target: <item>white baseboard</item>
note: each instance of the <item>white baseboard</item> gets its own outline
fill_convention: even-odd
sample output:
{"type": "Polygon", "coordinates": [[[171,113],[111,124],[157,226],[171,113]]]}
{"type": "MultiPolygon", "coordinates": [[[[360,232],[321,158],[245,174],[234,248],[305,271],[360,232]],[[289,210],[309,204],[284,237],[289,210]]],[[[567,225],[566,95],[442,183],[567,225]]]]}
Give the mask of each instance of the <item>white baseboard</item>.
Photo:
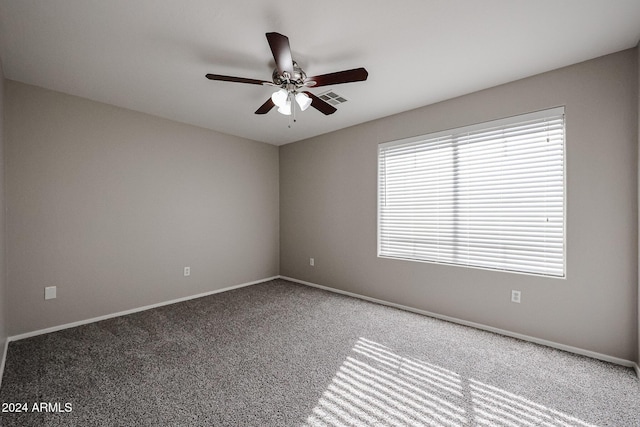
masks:
{"type": "MultiPolygon", "coordinates": [[[[118,312],[83,320],[29,332],[13,336],[7,337],[7,342],[14,341],[71,328],[104,320],[148,310],[163,306],[186,301],[211,295],[236,289],[269,281],[279,278],[278,276],[271,277],[223,288],[194,295],[179,298],[154,304],[118,312]]],[[[2,362],[2,367],[4,367],[4,358],[2,362]]],[[[6,344],[5,346],[5,356],[6,354],[6,344]]]]}
{"type": "Polygon", "coordinates": [[[9,341],[8,337],[4,343],[2,353],[2,357],[0,361],[0,387],[1,385],[5,366],[8,347],[9,341]]]}
{"type": "Polygon", "coordinates": [[[499,334],[523,340],[573,353],[635,369],[636,374],[640,379],[640,368],[637,363],[627,360],[591,351],[538,338],[509,331],[477,323],[443,315],[419,309],[374,298],[305,281],[285,276],[278,276],[282,279],[332,292],[349,296],[376,303],[435,318],[466,326],[499,334]]]}

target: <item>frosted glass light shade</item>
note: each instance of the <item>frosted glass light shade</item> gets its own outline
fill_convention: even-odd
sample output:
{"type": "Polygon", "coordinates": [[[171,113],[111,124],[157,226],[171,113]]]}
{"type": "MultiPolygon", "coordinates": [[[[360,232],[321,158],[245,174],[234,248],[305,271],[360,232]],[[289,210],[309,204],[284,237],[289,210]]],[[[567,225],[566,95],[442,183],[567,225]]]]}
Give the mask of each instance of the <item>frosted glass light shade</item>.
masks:
{"type": "Polygon", "coordinates": [[[301,111],[304,111],[310,106],[312,102],[311,98],[307,95],[303,93],[300,93],[296,94],[295,99],[297,103],[300,107],[301,111]]]}
{"type": "Polygon", "coordinates": [[[284,105],[283,105],[278,108],[278,112],[279,112],[284,115],[291,115],[291,103],[290,101],[286,101],[284,105]]]}
{"type": "Polygon", "coordinates": [[[280,89],[272,94],[271,98],[274,104],[277,106],[282,108],[287,102],[288,96],[288,92],[284,89],[280,89]]]}

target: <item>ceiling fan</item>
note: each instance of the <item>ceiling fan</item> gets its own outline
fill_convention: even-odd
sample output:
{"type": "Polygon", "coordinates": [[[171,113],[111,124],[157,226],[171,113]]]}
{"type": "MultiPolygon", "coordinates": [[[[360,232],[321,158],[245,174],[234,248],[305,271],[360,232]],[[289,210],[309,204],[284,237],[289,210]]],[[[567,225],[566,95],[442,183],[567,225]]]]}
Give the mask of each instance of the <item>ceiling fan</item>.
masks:
{"type": "Polygon", "coordinates": [[[367,80],[368,74],[365,68],[358,68],[320,75],[308,78],[304,71],[292,58],[288,37],[275,32],[265,33],[276,63],[272,76],[272,82],[254,79],[213,74],[206,74],[207,79],[213,80],[272,86],[280,88],[262,105],[256,110],[254,114],[266,114],[277,105],[279,112],[285,115],[291,115],[295,110],[296,103],[302,112],[311,106],[326,115],[334,114],[336,108],[303,88],[317,87],[362,81],[367,80]]]}

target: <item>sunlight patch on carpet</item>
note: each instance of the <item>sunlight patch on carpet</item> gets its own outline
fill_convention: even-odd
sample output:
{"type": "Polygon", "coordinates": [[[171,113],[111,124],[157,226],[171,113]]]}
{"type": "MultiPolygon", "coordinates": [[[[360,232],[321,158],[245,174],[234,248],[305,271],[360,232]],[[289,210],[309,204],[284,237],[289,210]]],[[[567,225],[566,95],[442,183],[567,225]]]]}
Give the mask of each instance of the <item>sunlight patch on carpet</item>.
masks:
{"type": "Polygon", "coordinates": [[[459,427],[472,425],[503,426],[513,427],[530,426],[596,427],[564,413],[546,407],[514,394],[473,379],[466,379],[451,370],[413,358],[401,356],[388,347],[364,338],[359,338],[306,421],[306,427],[337,427],[358,425],[421,426],[459,427]]]}
{"type": "Polygon", "coordinates": [[[536,403],[517,395],[469,378],[469,387],[475,413],[475,421],[481,425],[493,426],[497,425],[518,427],[523,426],[545,426],[598,427],[571,416],[536,403]]]}

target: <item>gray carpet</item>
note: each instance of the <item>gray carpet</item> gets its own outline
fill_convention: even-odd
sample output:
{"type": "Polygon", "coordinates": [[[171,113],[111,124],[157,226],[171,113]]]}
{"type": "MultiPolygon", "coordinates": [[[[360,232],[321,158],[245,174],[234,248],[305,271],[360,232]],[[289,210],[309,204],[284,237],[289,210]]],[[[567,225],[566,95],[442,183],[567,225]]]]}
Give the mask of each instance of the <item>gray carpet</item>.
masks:
{"type": "Polygon", "coordinates": [[[351,425],[418,426],[640,426],[640,383],[631,369],[502,336],[283,281],[274,281],[11,343],[0,393],[2,403],[27,402],[28,413],[1,413],[2,426],[336,426],[351,425]],[[33,404],[50,403],[42,412],[33,411],[33,404]]]}

